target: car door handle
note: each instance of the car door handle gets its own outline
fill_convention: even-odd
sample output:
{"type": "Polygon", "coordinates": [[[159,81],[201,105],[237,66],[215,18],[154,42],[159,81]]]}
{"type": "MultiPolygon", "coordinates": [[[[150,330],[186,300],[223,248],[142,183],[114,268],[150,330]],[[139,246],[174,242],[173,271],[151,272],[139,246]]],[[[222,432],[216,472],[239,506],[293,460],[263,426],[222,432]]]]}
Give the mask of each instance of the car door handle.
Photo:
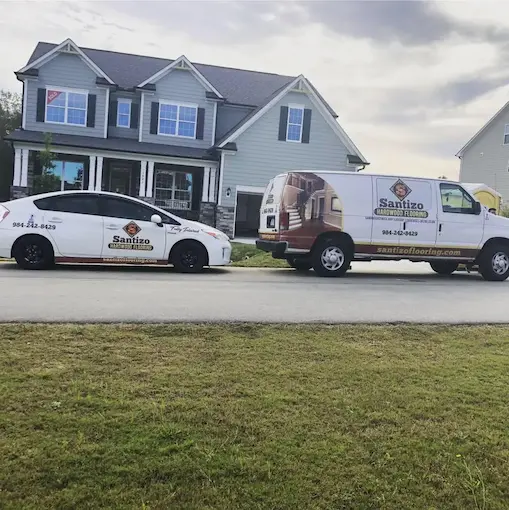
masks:
{"type": "Polygon", "coordinates": [[[443,231],[442,230],[442,225],[440,222],[439,227],[439,232],[443,231]]]}
{"type": "Polygon", "coordinates": [[[47,221],[50,223],[61,223],[64,221],[61,218],[53,217],[47,221]]]}
{"type": "Polygon", "coordinates": [[[106,225],[106,228],[112,230],[116,230],[120,229],[120,225],[112,224],[108,224],[110,225],[106,225]]]}

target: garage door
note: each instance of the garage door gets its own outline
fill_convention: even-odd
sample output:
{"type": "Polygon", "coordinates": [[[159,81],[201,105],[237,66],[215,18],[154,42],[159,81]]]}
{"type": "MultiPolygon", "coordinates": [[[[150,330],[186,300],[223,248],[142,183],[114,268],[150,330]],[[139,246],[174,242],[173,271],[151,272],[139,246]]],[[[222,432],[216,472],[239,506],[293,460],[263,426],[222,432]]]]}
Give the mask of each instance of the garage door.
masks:
{"type": "Polygon", "coordinates": [[[257,193],[251,193],[239,192],[237,195],[237,200],[235,224],[235,237],[256,237],[258,233],[259,221],[259,213],[262,201],[263,194],[257,193]]]}

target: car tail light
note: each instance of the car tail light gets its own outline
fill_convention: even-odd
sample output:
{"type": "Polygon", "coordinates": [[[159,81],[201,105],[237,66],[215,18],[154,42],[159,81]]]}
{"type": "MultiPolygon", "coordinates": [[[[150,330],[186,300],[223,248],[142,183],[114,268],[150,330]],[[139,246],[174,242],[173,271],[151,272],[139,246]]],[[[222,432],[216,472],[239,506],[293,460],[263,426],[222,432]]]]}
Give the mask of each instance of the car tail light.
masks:
{"type": "Polygon", "coordinates": [[[0,205],[0,222],[1,222],[9,215],[10,211],[6,208],[5,207],[0,205]]]}
{"type": "Polygon", "coordinates": [[[283,212],[281,212],[280,215],[280,229],[283,230],[288,230],[289,228],[289,213],[283,212]]]}

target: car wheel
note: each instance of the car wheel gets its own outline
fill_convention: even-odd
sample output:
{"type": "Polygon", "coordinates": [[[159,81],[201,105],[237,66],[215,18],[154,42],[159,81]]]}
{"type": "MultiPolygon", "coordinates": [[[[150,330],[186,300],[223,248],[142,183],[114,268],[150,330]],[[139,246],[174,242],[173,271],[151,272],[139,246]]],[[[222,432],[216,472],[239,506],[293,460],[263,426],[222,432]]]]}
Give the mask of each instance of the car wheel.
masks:
{"type": "Polygon", "coordinates": [[[290,257],[286,259],[288,260],[287,261],[290,266],[298,271],[303,271],[303,272],[307,271],[311,269],[312,265],[309,259],[301,257],[290,257]]]}
{"type": "Polygon", "coordinates": [[[433,271],[440,275],[449,275],[458,269],[459,264],[455,262],[447,261],[435,261],[429,263],[433,271]]]}
{"type": "Polygon", "coordinates": [[[192,241],[183,241],[176,246],[172,252],[170,263],[172,264],[178,272],[187,273],[199,273],[207,263],[207,256],[206,249],[200,243],[192,241]]]}
{"type": "Polygon", "coordinates": [[[507,279],[509,275],[509,250],[506,246],[495,245],[486,248],[481,254],[479,262],[479,271],[485,280],[492,281],[503,281],[507,279]]]}
{"type": "Polygon", "coordinates": [[[349,268],[351,260],[353,255],[350,248],[345,242],[338,238],[332,238],[318,242],[313,251],[312,260],[312,266],[316,274],[323,277],[336,277],[344,275],[349,268]]]}
{"type": "Polygon", "coordinates": [[[37,270],[50,268],[54,263],[54,253],[50,242],[45,238],[38,236],[27,236],[17,241],[13,250],[13,254],[18,266],[23,269],[28,269],[37,270]]]}

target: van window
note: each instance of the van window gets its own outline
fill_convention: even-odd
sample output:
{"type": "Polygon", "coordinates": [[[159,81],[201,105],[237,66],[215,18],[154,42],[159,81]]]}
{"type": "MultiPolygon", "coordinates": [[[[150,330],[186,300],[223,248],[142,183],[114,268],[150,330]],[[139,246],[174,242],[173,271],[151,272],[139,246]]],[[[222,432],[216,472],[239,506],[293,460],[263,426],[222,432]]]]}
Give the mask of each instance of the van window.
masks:
{"type": "Polygon", "coordinates": [[[444,213],[475,214],[474,205],[474,200],[461,186],[447,183],[441,183],[440,186],[442,209],[444,213]]]}

